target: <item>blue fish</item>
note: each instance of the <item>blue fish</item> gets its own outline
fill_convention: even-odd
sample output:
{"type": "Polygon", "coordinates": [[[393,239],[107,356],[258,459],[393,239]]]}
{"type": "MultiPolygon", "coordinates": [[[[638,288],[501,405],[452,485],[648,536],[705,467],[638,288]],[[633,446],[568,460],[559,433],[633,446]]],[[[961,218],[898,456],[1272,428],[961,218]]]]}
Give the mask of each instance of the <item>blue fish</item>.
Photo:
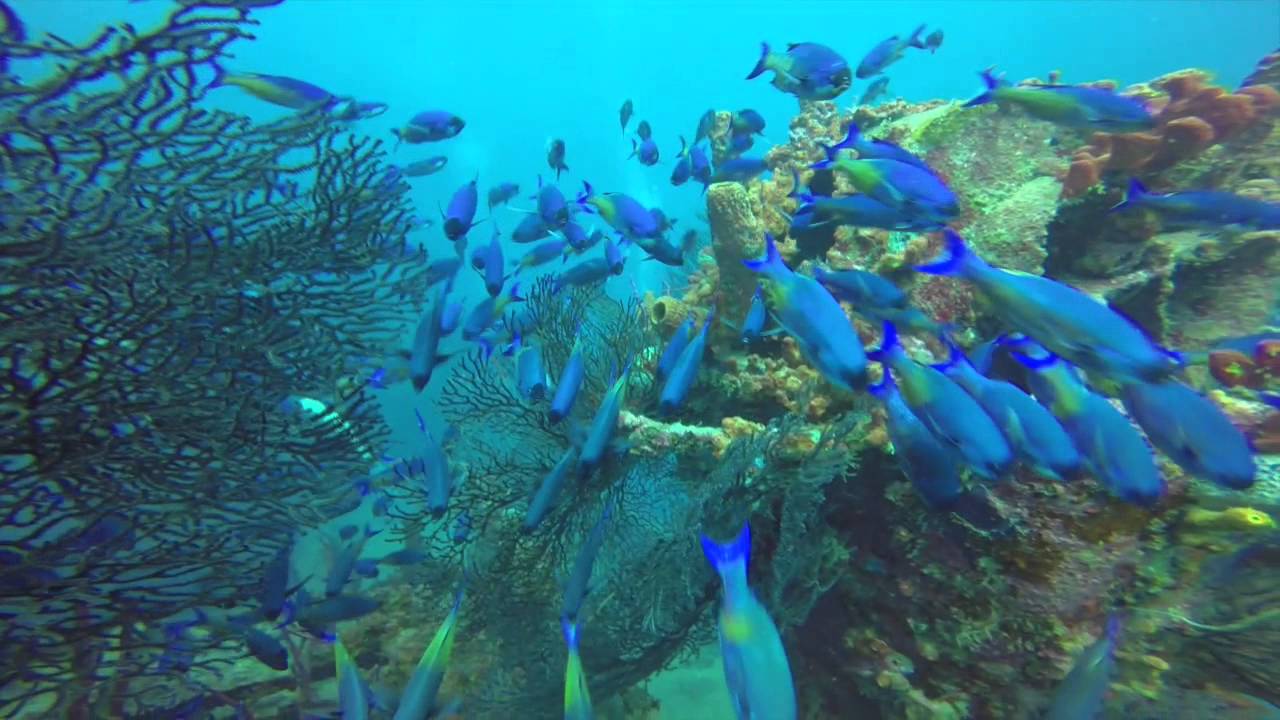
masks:
{"type": "Polygon", "coordinates": [[[829,382],[848,390],[866,387],[866,355],[858,335],[839,304],[821,284],[810,278],[793,273],[783,261],[770,234],[766,233],[765,256],[757,260],[743,260],[747,267],[764,276],[766,297],[780,325],[794,338],[804,354],[829,382]]]}
{"type": "Polygon", "coordinates": [[[995,102],[1003,106],[1016,106],[1037,118],[1068,127],[1109,132],[1132,132],[1153,128],[1157,122],[1141,102],[1106,89],[1089,87],[1061,85],[1034,85],[1014,86],[993,76],[990,71],[983,71],[981,75],[985,85],[985,91],[965,104],[969,107],[995,102]]]}
{"type": "Polygon", "coordinates": [[[753,79],[768,70],[774,71],[773,86],[780,90],[805,100],[832,100],[848,89],[852,82],[852,75],[847,61],[838,53],[826,46],[815,43],[804,43],[788,44],[785,54],[772,53],[768,44],[762,42],[760,58],[746,79],[753,79]]]}
{"type": "Polygon", "coordinates": [[[1009,326],[1030,337],[1073,364],[1115,379],[1157,381],[1177,370],[1182,363],[1179,357],[1153,343],[1141,329],[1124,316],[1075,288],[1044,277],[1000,269],[988,264],[968,249],[960,236],[947,229],[944,233],[947,249],[944,258],[915,269],[930,274],[958,276],[972,282],[987,299],[993,312],[1009,326]]]}
{"type": "Polygon", "coordinates": [[[649,166],[655,165],[659,160],[659,149],[656,142],[651,139],[644,139],[638,142],[636,139],[632,139],[633,151],[629,157],[637,157],[639,161],[642,165],[649,166]]]}
{"type": "Polygon", "coordinates": [[[336,119],[347,122],[351,122],[376,117],[385,113],[390,108],[387,103],[372,101],[359,101],[353,98],[344,98],[330,108],[330,114],[336,119]]]}
{"type": "Polygon", "coordinates": [[[565,674],[564,695],[564,720],[592,720],[594,716],[588,686],[579,653],[579,640],[580,622],[567,618],[561,618],[562,632],[568,652],[565,674]]]}
{"type": "Polygon", "coordinates": [[[746,183],[764,173],[770,171],[770,167],[763,158],[753,158],[741,157],[724,161],[715,168],[715,173],[711,179],[711,183],[724,182],[735,182],[746,183]]]}
{"type": "Polygon", "coordinates": [[[731,119],[731,129],[734,134],[751,134],[762,135],[766,124],[764,117],[758,112],[752,109],[744,109],[734,113],[731,119]]]}
{"type": "Polygon", "coordinates": [[[519,393],[527,400],[536,401],[545,397],[547,380],[540,346],[533,344],[524,345],[522,335],[517,330],[513,344],[513,350],[516,360],[516,382],[519,393]]]}
{"type": "Polygon", "coordinates": [[[752,300],[742,326],[740,338],[744,344],[749,344],[759,340],[767,318],[767,310],[764,300],[762,289],[758,284],[752,296],[752,300]]]}
{"type": "Polygon", "coordinates": [[[839,148],[833,148],[827,159],[810,166],[816,169],[833,169],[843,172],[858,191],[912,219],[944,223],[959,214],[958,200],[955,195],[938,176],[928,169],[917,165],[890,159],[853,159],[838,154],[839,148]]]}
{"type": "Polygon", "coordinates": [[[1041,474],[1054,479],[1069,479],[1079,467],[1081,459],[1069,435],[1049,411],[1016,386],[1001,380],[992,379],[980,374],[956,346],[948,342],[951,353],[949,361],[937,368],[959,385],[976,400],[1001,430],[1009,444],[1021,460],[1041,474]]]}
{"type": "Polygon", "coordinates": [[[625,238],[656,237],[660,235],[662,228],[651,212],[633,198],[621,193],[596,194],[590,184],[584,181],[584,190],[577,199],[578,204],[589,212],[593,209],[615,230],[625,238]]]}
{"type": "Polygon", "coordinates": [[[834,146],[820,145],[827,157],[832,158],[841,150],[853,150],[859,159],[873,159],[892,160],[912,165],[933,172],[926,162],[914,154],[893,143],[867,138],[861,134],[856,123],[850,123],[846,130],[846,137],[834,146]]]}
{"type": "Polygon", "coordinates": [[[1124,200],[1113,207],[1112,211],[1136,208],[1152,209],[1172,225],[1209,226],[1231,226],[1261,230],[1280,229],[1280,203],[1267,202],[1220,191],[1184,191],[1160,194],[1152,193],[1137,179],[1130,179],[1127,195],[1124,200]]]}
{"type": "Polygon", "coordinates": [[[753,147],[754,143],[754,137],[749,133],[734,133],[730,135],[726,155],[732,158],[736,158],[753,147]]]}
{"type": "Polygon", "coordinates": [[[605,258],[593,258],[571,266],[556,276],[552,288],[553,293],[558,293],[566,287],[589,285],[604,280],[614,273],[614,266],[605,258]]]}
{"type": "Polygon", "coordinates": [[[707,313],[700,332],[693,338],[683,350],[670,371],[661,390],[659,408],[663,414],[670,415],[679,409],[688,393],[696,381],[705,350],[708,331],[714,317],[714,309],[707,313]]]}
{"type": "Polygon", "coordinates": [[[549,409],[549,418],[552,423],[556,423],[569,416],[585,376],[585,363],[582,346],[582,328],[580,324],[569,357],[560,375],[549,409]]]}
{"type": "Polygon", "coordinates": [[[855,306],[868,305],[878,308],[892,308],[905,309],[910,305],[907,295],[893,283],[878,274],[855,268],[840,270],[830,270],[819,266],[814,269],[814,278],[825,287],[839,300],[850,303],[855,306]]]}
{"type": "Polygon", "coordinates": [[[521,244],[531,243],[548,236],[549,229],[538,214],[532,213],[524,216],[511,235],[512,241],[521,244]]]}
{"type": "Polygon", "coordinates": [[[1153,444],[1186,471],[1231,489],[1242,490],[1254,485],[1257,469],[1247,438],[1231,421],[1216,403],[1176,380],[1167,380],[1159,383],[1135,383],[1124,385],[1121,394],[1125,407],[1153,444]]]}
{"type": "Polygon", "coordinates": [[[607,452],[614,448],[614,439],[616,434],[618,418],[625,403],[631,374],[634,363],[634,359],[627,363],[624,369],[603,397],[590,427],[582,442],[578,462],[579,477],[586,478],[604,461],[607,452]]]}
{"type": "Polygon", "coordinates": [[[426,553],[419,549],[413,548],[404,548],[383,556],[377,562],[396,566],[403,566],[416,565],[420,563],[428,557],[426,553]]]}
{"type": "Polygon", "coordinates": [[[711,163],[705,152],[700,146],[695,144],[689,151],[690,169],[691,177],[703,185],[703,192],[705,192],[707,187],[712,183],[713,171],[711,163]]]}
{"type": "Polygon", "coordinates": [[[544,185],[539,175],[539,189],[535,197],[537,204],[537,214],[547,228],[551,230],[558,230],[562,228],[569,222],[570,216],[569,207],[565,198],[555,185],[549,183],[544,185]]]}
{"type": "Polygon", "coordinates": [[[954,450],[938,441],[931,430],[914,414],[904,401],[891,373],[885,371],[882,382],[867,389],[884,403],[886,414],[886,428],[892,443],[895,457],[918,494],[931,509],[941,510],[953,507],[964,493],[958,468],[958,458],[954,450]]]}
{"type": "Polygon", "coordinates": [[[288,584],[290,573],[290,560],[293,549],[292,537],[289,542],[283,545],[272,558],[264,569],[263,583],[259,596],[260,611],[263,617],[268,620],[275,620],[280,614],[287,598],[291,593],[288,584]]]}
{"type": "Polygon", "coordinates": [[[747,576],[751,537],[749,525],[744,524],[742,531],[730,544],[722,545],[704,535],[700,538],[704,553],[722,581],[723,595],[718,621],[721,653],[725,679],[735,713],[739,720],[794,720],[797,716],[795,692],[787,655],[776,626],[749,586],[747,576]]]}
{"type": "Polygon", "coordinates": [[[478,200],[477,179],[473,179],[457,190],[451,198],[446,210],[442,212],[445,234],[450,240],[455,242],[464,237],[475,224],[474,219],[478,200]]]}
{"type": "MultiPolygon", "coordinates": [[[[561,229],[560,234],[574,254],[580,254],[590,248],[603,237],[603,233],[593,233],[589,235],[582,226],[574,222],[570,221],[561,229]]],[[[570,254],[567,249],[565,255],[570,254]]]]}
{"type": "MultiPolygon", "coordinates": [[[[495,226],[489,245],[481,250],[483,277],[486,290],[491,297],[496,297],[501,294],[506,278],[504,274],[504,260],[499,229],[495,226]]],[[[473,257],[473,267],[475,262],[473,257]]]]}
{"type": "Polygon", "coordinates": [[[358,667],[354,663],[341,639],[335,636],[333,641],[335,661],[335,674],[337,679],[339,715],[344,720],[368,720],[371,702],[368,687],[360,676],[358,667]]]}
{"type": "Polygon", "coordinates": [[[569,243],[563,240],[552,240],[535,246],[516,262],[517,268],[524,269],[534,268],[565,256],[569,243]]]}
{"type": "Polygon", "coordinates": [[[413,116],[404,127],[391,131],[398,141],[412,144],[441,141],[457,136],[465,128],[465,120],[451,113],[444,111],[423,111],[413,116]]]}
{"type": "Polygon", "coordinates": [[[856,78],[863,79],[882,73],[890,65],[902,58],[907,48],[915,48],[924,49],[926,46],[920,37],[925,28],[922,23],[905,41],[896,35],[886,39],[875,46],[859,63],[856,73],[856,78]]]}
{"type": "Polygon", "coordinates": [[[709,108],[700,116],[695,133],[694,145],[696,146],[704,140],[710,137],[715,128],[717,118],[717,114],[715,110],[709,108]]]}
{"type": "Polygon", "coordinates": [[[872,82],[864,92],[858,101],[857,105],[870,105],[883,95],[887,94],[887,89],[890,79],[886,76],[881,76],[872,82]]]}
{"type": "Polygon", "coordinates": [[[600,517],[583,540],[570,573],[564,584],[561,612],[561,617],[573,621],[577,621],[584,603],[592,587],[590,581],[595,560],[604,541],[606,530],[612,514],[612,505],[607,503],[600,517]]]}
{"type": "Polygon", "coordinates": [[[491,211],[494,207],[508,202],[519,194],[519,185],[512,182],[504,182],[490,188],[487,195],[488,206],[491,211]]]}
{"type": "Polygon", "coordinates": [[[676,162],[670,177],[670,181],[673,186],[679,186],[688,181],[692,173],[692,165],[689,153],[690,148],[683,136],[680,136],[681,148],[677,155],[676,162]]]}
{"type": "Polygon", "coordinates": [[[788,196],[797,199],[798,203],[792,226],[813,227],[828,224],[868,227],[900,231],[939,230],[945,224],[937,217],[923,217],[912,215],[909,211],[887,205],[864,194],[835,197],[814,194],[801,186],[798,176],[794,173],[794,189],[788,196]]]}
{"type": "MultiPolygon", "coordinates": [[[[422,488],[426,497],[428,509],[434,517],[440,517],[445,513],[455,482],[446,451],[443,446],[429,430],[421,413],[415,407],[414,412],[420,432],[423,437],[422,453],[414,462],[414,468],[422,474],[422,488]]],[[[446,438],[452,434],[452,428],[445,431],[446,438]]]]}
{"type": "Polygon", "coordinates": [[[1164,495],[1167,489],[1147,442],[1129,420],[1104,397],[1093,392],[1082,382],[1074,370],[1061,359],[1030,340],[1016,341],[1014,357],[1031,370],[1028,380],[1037,398],[1048,407],[1070,436],[1087,470],[1114,495],[1127,502],[1151,506],[1164,495]]]}
{"type": "Polygon", "coordinates": [[[443,333],[441,329],[445,310],[447,306],[447,296],[451,283],[445,283],[437,292],[431,305],[424,313],[418,324],[411,349],[406,353],[409,373],[414,390],[420,393],[429,382],[436,366],[448,359],[449,355],[441,352],[439,348],[443,333]]]}
{"type": "Polygon", "coordinates": [[[482,340],[482,335],[494,325],[503,315],[511,303],[526,300],[520,293],[520,282],[513,282],[505,294],[498,297],[486,297],[472,309],[463,325],[463,339],[470,341],[477,341],[482,340]]]}
{"type": "Polygon", "coordinates": [[[1079,656],[1068,674],[1055,690],[1047,715],[1045,720],[1088,720],[1096,717],[1100,714],[1115,666],[1115,653],[1119,638],[1120,624],[1118,617],[1112,616],[1108,620],[1104,635],[1079,656]]]}
{"type": "Polygon", "coordinates": [[[612,239],[608,237],[605,244],[605,259],[611,273],[618,276],[622,273],[625,261],[625,256],[618,244],[614,243],[612,239]]]}
{"type": "MultiPolygon", "coordinates": [[[[636,238],[633,242],[638,246],[649,256],[645,259],[655,260],[668,266],[679,267],[684,266],[686,253],[691,248],[690,241],[690,236],[686,235],[679,244],[670,240],[665,236],[660,236],[656,238],[636,238]]],[[[696,234],[691,239],[696,242],[696,234]]]]}
{"type": "Polygon", "coordinates": [[[453,333],[459,325],[463,308],[460,302],[452,301],[446,304],[445,308],[440,317],[440,332],[443,336],[447,336],[453,333]]]}
{"type": "Polygon", "coordinates": [[[451,538],[455,544],[462,544],[468,542],[472,528],[473,522],[469,513],[465,509],[456,518],[452,529],[451,538]]]}
{"type": "Polygon", "coordinates": [[[401,168],[403,175],[407,177],[421,177],[430,175],[440,171],[448,164],[448,158],[443,156],[435,156],[408,164],[401,168]]]}
{"type": "Polygon", "coordinates": [[[987,479],[995,479],[1001,476],[1013,461],[1012,450],[999,428],[978,402],[948,377],[934,368],[917,363],[908,356],[898,342],[896,327],[891,323],[885,323],[881,348],[872,356],[892,369],[906,403],[917,417],[932,431],[939,442],[956,450],[973,471],[987,479]]]}
{"type": "Polygon", "coordinates": [[[577,448],[571,446],[567,448],[558,461],[536,487],[531,499],[521,526],[522,533],[532,532],[555,506],[560,493],[571,471],[578,462],[577,448]]]}
{"type": "Polygon", "coordinates": [[[460,585],[456,591],[450,611],[425,650],[401,694],[392,720],[428,720],[428,718],[441,717],[438,695],[451,659],[461,605],[464,595],[464,586],[460,585]]]}
{"type": "Polygon", "coordinates": [[[656,376],[659,380],[665,380],[670,374],[691,338],[695,319],[689,314],[673,333],[657,363],[655,370],[656,376]]]}

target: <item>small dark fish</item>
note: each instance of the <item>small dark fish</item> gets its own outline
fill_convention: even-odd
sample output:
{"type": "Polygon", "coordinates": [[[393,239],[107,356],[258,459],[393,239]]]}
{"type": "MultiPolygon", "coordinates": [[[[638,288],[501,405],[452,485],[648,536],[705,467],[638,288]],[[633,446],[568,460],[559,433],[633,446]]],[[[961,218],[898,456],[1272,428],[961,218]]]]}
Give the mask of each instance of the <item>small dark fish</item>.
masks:
{"type": "Polygon", "coordinates": [[[736,158],[720,163],[711,182],[739,182],[744,184],[770,170],[769,166],[763,158],[736,158]]]}
{"type": "Polygon", "coordinates": [[[520,259],[517,264],[520,269],[535,268],[559,258],[563,258],[568,244],[565,240],[551,240],[535,246],[520,259]]]}
{"type": "Polygon", "coordinates": [[[716,111],[713,109],[707,109],[699,119],[695,135],[694,146],[698,145],[703,140],[709,138],[712,131],[714,130],[716,122],[716,111]]]}
{"type": "Polygon", "coordinates": [[[683,351],[690,341],[692,334],[695,318],[690,314],[673,333],[659,359],[655,369],[658,379],[663,380],[669,375],[683,351]]]}
{"type": "Polygon", "coordinates": [[[425,111],[414,115],[404,127],[392,131],[398,141],[413,144],[439,141],[452,138],[458,135],[465,127],[465,120],[451,113],[444,111],[425,111]]]}
{"type": "Polygon", "coordinates": [[[519,188],[518,184],[510,182],[505,182],[490,188],[488,192],[488,206],[490,210],[499,205],[504,204],[519,194],[519,188]]]}
{"type": "Polygon", "coordinates": [[[889,82],[888,76],[881,76],[874,81],[864,92],[858,102],[859,105],[869,105],[886,93],[889,82]]]}
{"type": "Polygon", "coordinates": [[[364,558],[357,560],[354,566],[354,573],[366,578],[375,578],[379,576],[378,561],[372,558],[364,558]]]}
{"type": "Polygon", "coordinates": [[[651,127],[648,121],[641,120],[637,128],[637,134],[642,141],[650,140],[652,136],[651,127]]]}
{"type": "Polygon", "coordinates": [[[278,617],[284,606],[287,597],[289,593],[288,582],[290,570],[290,559],[293,546],[292,541],[282,546],[265,568],[262,588],[259,597],[259,601],[262,614],[267,620],[273,620],[278,617]]]}
{"type": "Polygon", "coordinates": [[[941,45],[944,38],[944,33],[940,28],[927,35],[924,42],[925,48],[929,50],[931,54],[936,53],[936,51],[941,45]]]}
{"type": "Polygon", "coordinates": [[[774,71],[773,85],[779,90],[807,100],[830,100],[836,98],[850,87],[852,80],[851,71],[846,60],[829,47],[815,43],[803,43],[789,44],[784,55],[771,52],[768,44],[762,42],[760,58],[747,78],[749,80],[757,77],[767,70],[774,71]]]}
{"type": "Polygon", "coordinates": [[[478,201],[477,180],[474,179],[464,185],[455,192],[450,201],[447,210],[442,213],[444,220],[444,230],[447,237],[455,242],[464,237],[475,224],[474,219],[478,201]]]}
{"type": "Polygon", "coordinates": [[[539,484],[531,499],[521,526],[521,531],[525,533],[532,532],[555,506],[557,499],[564,484],[577,459],[576,447],[570,446],[539,484]]]}
{"type": "Polygon", "coordinates": [[[443,169],[448,164],[448,158],[444,156],[435,156],[422,160],[416,161],[405,166],[402,169],[403,174],[408,177],[419,177],[431,175],[443,169]]]}
{"type": "Polygon", "coordinates": [[[516,385],[521,396],[528,400],[535,401],[542,399],[546,394],[547,377],[542,355],[541,347],[535,344],[524,344],[521,333],[517,331],[513,342],[511,351],[516,359],[516,385]]]}
{"type": "Polygon", "coordinates": [[[501,294],[506,278],[504,274],[504,260],[499,230],[495,226],[490,243],[483,251],[483,278],[486,289],[491,297],[497,297],[501,294]]]}
{"type": "Polygon", "coordinates": [[[767,122],[760,113],[752,109],[743,109],[734,114],[731,121],[733,134],[762,134],[767,122]]]}
{"type": "Polygon", "coordinates": [[[564,163],[566,150],[564,140],[556,138],[552,141],[548,149],[547,160],[549,167],[556,171],[556,179],[559,179],[562,171],[566,171],[570,168],[564,163]]]}
{"type": "Polygon", "coordinates": [[[1151,193],[1138,179],[1132,178],[1125,199],[1113,207],[1112,211],[1136,208],[1152,209],[1171,225],[1212,226],[1233,226],[1261,230],[1280,229],[1280,203],[1267,202],[1220,191],[1186,191],[1166,193],[1151,193]]]}
{"type": "Polygon", "coordinates": [[[553,286],[553,293],[559,293],[564,287],[588,285],[604,280],[613,273],[613,268],[609,261],[604,258],[593,258],[572,266],[563,272],[556,276],[553,286]]]}
{"type": "Polygon", "coordinates": [[[915,30],[905,41],[898,36],[893,36],[876,45],[861,61],[856,72],[857,78],[864,79],[881,73],[890,65],[902,58],[907,48],[917,48],[922,49],[926,47],[920,36],[926,25],[920,25],[915,30]]]}
{"type": "Polygon", "coordinates": [[[379,559],[378,562],[396,566],[416,565],[427,558],[427,554],[421,550],[412,548],[405,548],[386,555],[379,559]]]}
{"type": "Polygon", "coordinates": [[[389,108],[388,104],[380,102],[366,102],[358,101],[353,98],[347,98],[333,105],[329,113],[336,119],[349,122],[377,117],[385,113],[389,108]]]}
{"type": "Polygon", "coordinates": [[[605,259],[611,273],[619,276],[622,272],[625,261],[625,256],[621,249],[617,244],[613,242],[612,238],[607,238],[605,246],[605,259]]]}
{"type": "Polygon", "coordinates": [[[633,113],[633,104],[631,100],[627,98],[622,105],[619,111],[621,128],[625,132],[626,128],[633,113]]]}
{"type": "Polygon", "coordinates": [[[355,536],[359,529],[357,526],[353,525],[343,526],[339,531],[339,536],[343,541],[348,540],[355,536]]]}
{"type": "Polygon", "coordinates": [[[1115,654],[1120,632],[1120,622],[1118,617],[1112,616],[1108,620],[1104,635],[1092,645],[1081,653],[1070,671],[1055,690],[1046,720],[1078,720],[1097,717],[1100,713],[1116,665],[1115,654]]]}
{"type": "Polygon", "coordinates": [[[614,441],[617,430],[618,419],[626,400],[634,358],[631,358],[601,400],[591,424],[581,444],[578,465],[579,478],[586,479],[604,460],[607,453],[617,450],[614,441]]]}

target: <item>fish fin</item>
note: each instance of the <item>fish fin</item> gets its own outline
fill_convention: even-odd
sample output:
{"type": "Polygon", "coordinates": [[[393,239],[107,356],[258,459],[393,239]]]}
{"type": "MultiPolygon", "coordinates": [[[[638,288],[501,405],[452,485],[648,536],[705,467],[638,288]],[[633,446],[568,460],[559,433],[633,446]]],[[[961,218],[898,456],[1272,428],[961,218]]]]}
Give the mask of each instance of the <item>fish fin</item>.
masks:
{"type": "Polygon", "coordinates": [[[765,233],[766,246],[764,256],[755,260],[746,259],[742,261],[746,267],[754,271],[766,274],[786,269],[785,263],[781,257],[771,233],[765,233]]]}
{"type": "Polygon", "coordinates": [[[677,156],[678,158],[682,158],[688,154],[689,148],[685,139],[682,135],[679,137],[681,144],[681,148],[677,156]]]}
{"type": "Polygon", "coordinates": [[[897,386],[889,369],[884,367],[881,382],[867,386],[867,390],[874,396],[882,399],[897,386]]]}
{"type": "Polygon", "coordinates": [[[786,195],[788,197],[799,200],[803,203],[804,202],[803,197],[807,194],[807,190],[803,186],[797,170],[793,168],[792,173],[792,179],[793,183],[791,191],[786,195]]]}
{"type": "Polygon", "coordinates": [[[755,66],[746,78],[748,80],[753,79],[760,75],[768,69],[770,54],[770,47],[766,42],[762,42],[760,56],[755,66]]]}
{"type": "Polygon", "coordinates": [[[1135,177],[1130,179],[1127,191],[1123,200],[1110,208],[1108,212],[1113,212],[1128,209],[1141,204],[1144,197],[1150,194],[1145,186],[1138,178],[1135,177]]]}
{"type": "Polygon", "coordinates": [[[897,330],[895,324],[886,320],[883,324],[883,334],[881,344],[879,348],[876,352],[882,357],[887,353],[901,348],[897,330]]]}
{"type": "Polygon", "coordinates": [[[955,275],[959,274],[969,258],[973,257],[961,236],[949,229],[944,229],[945,255],[927,264],[914,266],[916,271],[928,274],[941,275],[955,275]]]}
{"type": "MultiPolygon", "coordinates": [[[[227,70],[217,63],[213,63],[213,66],[215,74],[208,87],[211,89],[224,86],[226,84],[227,70]]],[[[393,131],[396,135],[399,139],[399,135],[398,131],[393,131]]]]}
{"type": "Polygon", "coordinates": [[[992,73],[990,69],[986,69],[980,73],[984,83],[985,89],[983,93],[965,103],[965,107],[972,107],[992,102],[994,98],[993,91],[1001,86],[1001,82],[992,73]]]}
{"type": "Polygon", "coordinates": [[[1263,392],[1258,392],[1257,396],[1260,401],[1280,411],[1280,394],[1263,392]]]}
{"type": "Polygon", "coordinates": [[[1037,370],[1050,367],[1060,360],[1056,355],[1049,353],[1046,357],[1038,358],[1034,358],[1015,349],[1010,354],[1015,360],[1025,367],[1032,370],[1037,370]]]}
{"type": "Polygon", "coordinates": [[[633,147],[633,151],[628,157],[628,159],[635,157],[638,153],[638,144],[636,139],[632,138],[631,141],[633,147]]]}
{"type": "Polygon", "coordinates": [[[914,31],[907,41],[907,46],[919,49],[925,49],[926,45],[920,38],[921,33],[925,30],[926,26],[925,24],[920,24],[914,31]]]}
{"type": "Polygon", "coordinates": [[[749,522],[744,522],[743,527],[735,538],[728,543],[722,544],[705,535],[700,536],[701,545],[705,555],[711,565],[718,571],[736,563],[741,563],[745,567],[749,558],[751,542],[751,536],[749,522]]]}

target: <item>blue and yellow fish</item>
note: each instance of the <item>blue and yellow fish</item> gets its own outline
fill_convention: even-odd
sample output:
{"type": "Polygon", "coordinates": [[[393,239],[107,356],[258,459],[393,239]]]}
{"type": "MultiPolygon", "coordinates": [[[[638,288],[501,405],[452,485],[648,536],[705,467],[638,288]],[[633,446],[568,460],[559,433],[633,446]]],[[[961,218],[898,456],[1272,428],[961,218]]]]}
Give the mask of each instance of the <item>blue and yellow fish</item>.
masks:
{"type": "Polygon", "coordinates": [[[1111,132],[1133,132],[1155,127],[1155,120],[1145,106],[1138,100],[1120,95],[1110,90],[1091,87],[1063,85],[1030,85],[1014,86],[992,75],[991,71],[982,71],[981,76],[986,87],[983,93],[966,103],[966,108],[992,102],[1019,107],[1034,117],[1063,126],[1111,132]]]}
{"type": "Polygon", "coordinates": [[[787,656],[778,629],[749,586],[747,576],[751,537],[749,524],[744,525],[738,536],[730,544],[721,545],[705,535],[700,538],[704,554],[722,580],[723,596],[718,620],[721,652],[726,684],[738,720],[794,720],[797,716],[795,690],[787,656]]]}
{"type": "Polygon", "coordinates": [[[765,233],[765,254],[761,259],[743,261],[746,266],[764,277],[766,297],[780,325],[793,337],[804,354],[829,382],[848,390],[861,389],[867,385],[865,351],[856,331],[838,303],[826,289],[814,279],[794,273],[781,258],[771,234],[765,233]]]}
{"type": "Polygon", "coordinates": [[[1126,317],[1075,288],[1048,278],[991,266],[968,249],[960,236],[948,229],[945,233],[946,254],[941,260],[915,268],[920,272],[961,277],[973,283],[988,300],[994,313],[1009,326],[1034,339],[1054,353],[1083,368],[1114,379],[1158,381],[1180,368],[1182,358],[1151,341],[1143,331],[1126,317]]]}
{"type": "Polygon", "coordinates": [[[427,720],[438,715],[440,708],[438,702],[439,691],[450,662],[460,608],[464,595],[465,579],[455,592],[453,603],[449,613],[423,654],[403,690],[393,720],[427,720]]]}
{"type": "Polygon", "coordinates": [[[1258,470],[1247,438],[1215,403],[1179,381],[1170,379],[1159,383],[1132,383],[1123,387],[1121,394],[1125,407],[1153,444],[1186,471],[1231,489],[1243,490],[1253,485],[1258,470]]]}
{"type": "Polygon", "coordinates": [[[273,104],[293,109],[306,109],[327,107],[336,101],[335,96],[322,88],[298,79],[282,76],[254,73],[232,73],[218,67],[210,87],[231,86],[237,87],[258,98],[273,104]]]}
{"type": "Polygon", "coordinates": [[[562,633],[567,647],[568,655],[565,673],[564,696],[564,720],[592,720],[594,716],[587,682],[579,653],[579,636],[580,624],[575,620],[561,618],[562,633]]]}

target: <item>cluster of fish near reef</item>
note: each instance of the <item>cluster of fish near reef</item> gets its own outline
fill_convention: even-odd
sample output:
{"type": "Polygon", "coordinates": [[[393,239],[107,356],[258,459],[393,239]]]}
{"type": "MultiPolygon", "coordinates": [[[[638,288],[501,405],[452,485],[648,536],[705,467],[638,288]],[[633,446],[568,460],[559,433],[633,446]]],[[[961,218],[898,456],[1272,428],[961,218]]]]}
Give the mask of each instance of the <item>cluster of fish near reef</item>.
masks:
{"type": "MultiPolygon", "coordinates": [[[[110,27],[84,44],[26,38],[19,17],[4,5],[4,63],[41,60],[56,68],[37,84],[0,76],[4,321],[0,611],[5,618],[0,710],[17,717],[581,717],[662,715],[637,684],[719,636],[728,694],[738,717],[1093,717],[1097,712],[1262,709],[1276,698],[1275,522],[1280,480],[1271,452],[1280,445],[1273,392],[1280,370],[1276,315],[1279,64],[1273,55],[1233,94],[1188,70],[1121,93],[1104,84],[1010,83],[984,72],[982,93],[967,103],[871,104],[887,91],[886,70],[912,50],[938,51],[942,31],[885,39],[853,67],[838,51],[808,42],[763,51],[750,74],[801,100],[788,143],[747,157],[767,121],[756,110],[705,111],[677,153],[669,182],[705,192],[711,242],[622,192],[561,193],[569,142],[549,143],[546,174],[507,239],[537,246],[510,262],[500,232],[470,248],[480,196],[478,177],[452,193],[430,252],[408,235],[434,226],[409,207],[406,184],[447,167],[447,155],[389,165],[388,151],[457,138],[467,122],[443,109],[413,114],[389,149],[354,128],[391,108],[286,77],[227,71],[224,53],[274,0],[186,0],[154,31],[110,27]],[[375,392],[401,383],[422,394],[439,375],[413,453],[393,458],[375,392]],[[673,269],[670,293],[617,299],[602,291],[635,251],[673,269]],[[197,106],[222,85],[298,111],[268,124],[197,106]],[[482,276],[486,295],[466,301],[453,286],[468,265],[482,276]],[[848,113],[834,104],[858,78],[872,83],[848,113]],[[365,549],[385,532],[402,547],[374,558],[365,549]],[[333,529],[329,521],[359,508],[368,520],[333,529]],[[300,549],[310,539],[325,547],[318,563],[300,549]]],[[[653,127],[640,119],[629,159],[653,167],[663,158],[653,127]]],[[[519,183],[495,182],[486,194],[490,214],[519,198],[519,183]]],[[[618,116],[625,133],[636,107],[627,99],[618,116]]]]}

